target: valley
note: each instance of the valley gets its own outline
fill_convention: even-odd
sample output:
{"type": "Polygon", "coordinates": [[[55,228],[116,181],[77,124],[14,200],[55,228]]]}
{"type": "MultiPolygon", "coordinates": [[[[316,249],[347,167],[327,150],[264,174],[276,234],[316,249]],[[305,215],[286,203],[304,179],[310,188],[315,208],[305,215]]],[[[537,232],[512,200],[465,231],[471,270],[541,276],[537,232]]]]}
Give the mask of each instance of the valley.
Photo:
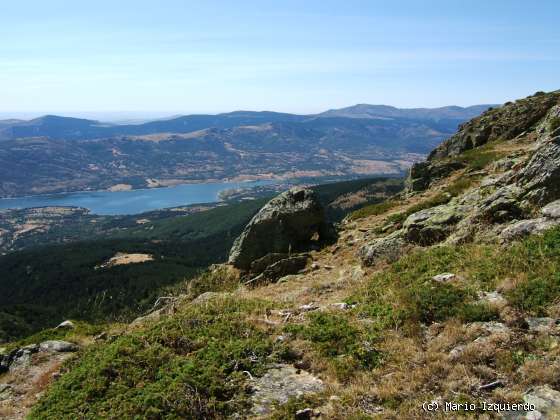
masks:
{"type": "Polygon", "coordinates": [[[361,105],[342,110],[332,110],[318,115],[299,115],[268,112],[236,112],[227,114],[187,116],[135,125],[110,125],[91,120],[49,116],[29,121],[9,121],[0,128],[0,197],[13,197],[61,192],[152,188],[188,183],[213,182],[235,182],[251,180],[269,180],[284,181],[295,178],[342,177],[403,174],[412,164],[421,160],[439,143],[454,132],[456,126],[489,107],[484,105],[465,108],[455,107],[407,110],[383,106],[361,105]]]}

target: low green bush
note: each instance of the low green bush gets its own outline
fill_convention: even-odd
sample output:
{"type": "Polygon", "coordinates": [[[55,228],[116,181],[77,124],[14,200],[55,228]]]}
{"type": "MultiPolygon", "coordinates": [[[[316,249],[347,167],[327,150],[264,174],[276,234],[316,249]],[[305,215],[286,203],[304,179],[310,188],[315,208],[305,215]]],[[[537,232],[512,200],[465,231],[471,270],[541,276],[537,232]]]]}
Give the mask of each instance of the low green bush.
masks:
{"type": "Polygon", "coordinates": [[[458,309],[457,316],[464,322],[483,322],[494,321],[499,319],[499,312],[497,308],[486,303],[467,303],[458,309]]]}
{"type": "Polygon", "coordinates": [[[347,378],[356,369],[371,368],[376,366],[381,360],[381,353],[375,349],[374,344],[378,337],[373,331],[369,331],[351,324],[345,315],[323,312],[310,314],[308,323],[303,325],[292,324],[286,327],[286,331],[302,339],[309,341],[322,357],[328,358],[340,378],[347,378]]]}
{"type": "Polygon", "coordinates": [[[554,131],[558,129],[560,126],[560,117],[553,117],[549,123],[549,127],[550,131],[554,131]]]}
{"type": "Polygon", "coordinates": [[[392,200],[388,200],[381,203],[369,205],[359,209],[351,213],[347,218],[352,221],[371,216],[379,215],[385,213],[394,207],[399,203],[392,200]]]}
{"type": "Polygon", "coordinates": [[[31,419],[121,418],[134,419],[224,418],[234,413],[245,412],[250,408],[248,375],[262,375],[268,364],[278,361],[281,345],[273,343],[271,337],[246,320],[251,314],[263,311],[263,305],[256,301],[226,299],[210,302],[204,305],[193,305],[145,330],[123,335],[112,342],[91,346],[69,365],[70,371],[60,378],[34,408],[30,415],[31,419]]]}

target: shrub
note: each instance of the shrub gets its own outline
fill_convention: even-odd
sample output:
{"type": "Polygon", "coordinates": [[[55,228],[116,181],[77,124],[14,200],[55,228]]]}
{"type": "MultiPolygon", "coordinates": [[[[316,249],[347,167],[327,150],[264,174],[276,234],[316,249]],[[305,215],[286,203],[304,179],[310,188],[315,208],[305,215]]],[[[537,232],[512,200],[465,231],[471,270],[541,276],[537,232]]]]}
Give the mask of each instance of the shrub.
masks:
{"type": "Polygon", "coordinates": [[[30,418],[51,418],[64,419],[87,418],[222,418],[249,409],[247,372],[253,375],[263,375],[267,365],[278,360],[279,344],[274,344],[269,336],[247,321],[250,314],[264,310],[259,302],[253,301],[227,299],[212,301],[204,305],[193,305],[145,330],[120,336],[115,341],[89,347],[71,365],[71,370],[59,379],[33,409],[30,418]]]}
{"type": "Polygon", "coordinates": [[[456,180],[445,189],[445,192],[449,194],[454,197],[459,195],[472,186],[473,182],[474,181],[470,178],[460,178],[456,180]]]}
{"type": "Polygon", "coordinates": [[[236,289],[239,285],[239,278],[233,274],[233,272],[224,267],[220,267],[214,270],[208,270],[188,282],[186,286],[188,295],[192,298],[194,298],[206,292],[230,292],[236,289]]]}
{"type": "Polygon", "coordinates": [[[380,215],[385,213],[397,205],[398,203],[392,200],[388,200],[381,203],[369,205],[359,209],[351,213],[348,218],[350,220],[356,220],[370,216],[380,215]]]}
{"type": "Polygon", "coordinates": [[[490,150],[486,147],[478,147],[464,152],[457,158],[462,162],[471,170],[480,170],[485,168],[488,164],[497,160],[500,156],[500,154],[494,151],[490,150]]]}
{"type": "Polygon", "coordinates": [[[531,278],[519,284],[515,289],[510,292],[508,297],[513,304],[523,310],[538,316],[545,316],[546,312],[547,306],[553,303],[560,295],[560,273],[547,278],[531,278]]]}
{"type": "Polygon", "coordinates": [[[499,313],[497,308],[489,305],[485,303],[468,303],[460,307],[457,314],[460,319],[464,322],[485,322],[497,320],[499,317],[499,313]]]}
{"type": "Polygon", "coordinates": [[[468,295],[465,291],[449,284],[441,284],[434,282],[429,282],[406,291],[407,299],[412,306],[413,311],[421,322],[430,323],[438,321],[443,321],[458,314],[460,307],[467,299],[468,295]]]}
{"type": "Polygon", "coordinates": [[[305,340],[310,341],[318,352],[324,357],[329,359],[341,377],[347,377],[351,370],[358,368],[370,368],[375,366],[380,362],[381,354],[372,346],[377,337],[372,332],[368,332],[351,324],[345,316],[331,313],[320,312],[311,314],[308,325],[288,325],[286,330],[305,340]],[[345,365],[351,369],[342,369],[345,365]]]}
{"type": "Polygon", "coordinates": [[[549,130],[553,132],[553,131],[557,130],[560,126],[560,116],[550,119],[552,120],[549,123],[549,130]]]}

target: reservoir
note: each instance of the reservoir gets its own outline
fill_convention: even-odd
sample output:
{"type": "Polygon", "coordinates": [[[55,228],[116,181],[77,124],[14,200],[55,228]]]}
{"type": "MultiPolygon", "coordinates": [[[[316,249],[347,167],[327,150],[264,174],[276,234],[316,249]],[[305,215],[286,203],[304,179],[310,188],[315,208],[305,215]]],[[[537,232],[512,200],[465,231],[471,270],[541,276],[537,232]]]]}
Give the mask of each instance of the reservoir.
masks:
{"type": "Polygon", "coordinates": [[[79,192],[32,196],[17,198],[0,199],[0,209],[19,209],[35,207],[56,206],[68,206],[83,207],[89,209],[92,213],[100,215],[126,215],[142,213],[148,211],[171,207],[175,207],[199,203],[209,203],[219,201],[219,192],[231,189],[248,188],[274,183],[272,181],[253,181],[249,182],[234,182],[183,184],[171,187],[122,191],[103,191],[79,192]]]}

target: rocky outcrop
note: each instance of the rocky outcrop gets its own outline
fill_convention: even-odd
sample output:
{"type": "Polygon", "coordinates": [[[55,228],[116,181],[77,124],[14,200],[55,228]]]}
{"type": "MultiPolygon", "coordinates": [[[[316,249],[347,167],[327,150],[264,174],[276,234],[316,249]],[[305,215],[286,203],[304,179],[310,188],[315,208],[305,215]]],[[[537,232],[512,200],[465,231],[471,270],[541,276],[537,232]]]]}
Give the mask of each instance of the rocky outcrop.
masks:
{"type": "MultiPolygon", "coordinates": [[[[532,131],[541,137],[559,135],[560,133],[551,129],[551,121],[560,114],[560,90],[546,94],[538,94],[485,112],[481,116],[461,125],[458,132],[440,145],[430,154],[427,161],[413,165],[406,183],[408,192],[427,190],[434,181],[446,176],[465,165],[459,161],[452,158],[469,150],[477,148],[493,141],[507,141],[532,131]]],[[[528,167],[524,176],[531,189],[540,190],[534,193],[538,198],[543,184],[552,184],[557,177],[555,162],[548,162],[550,175],[545,179],[535,178],[535,172],[540,173],[540,164],[543,160],[543,156],[534,156],[534,171],[528,167]]],[[[510,169],[515,162],[510,159],[495,163],[497,167],[504,170],[510,169]]],[[[546,156],[552,153],[558,154],[555,146],[551,145],[538,154],[546,156]]]]}
{"type": "Polygon", "coordinates": [[[271,253],[290,253],[294,251],[307,249],[313,238],[324,239],[329,235],[329,230],[325,220],[323,208],[313,190],[302,188],[294,188],[271,200],[255,215],[235,242],[230,252],[229,263],[240,269],[249,270],[253,262],[271,253]]]}
{"type": "Polygon", "coordinates": [[[17,348],[5,354],[0,354],[0,374],[6,372],[15,367],[29,365],[32,360],[32,355],[39,352],[60,353],[75,352],[80,348],[75,344],[58,340],[48,340],[37,344],[32,344],[17,348]]]}
{"type": "Polygon", "coordinates": [[[473,240],[505,243],[533,234],[540,233],[560,224],[560,123],[560,91],[547,94],[540,94],[505,106],[497,110],[492,110],[464,125],[460,131],[432,153],[428,161],[414,165],[407,181],[408,197],[414,196],[416,192],[431,187],[433,182],[446,177],[465,166],[454,156],[466,150],[500,139],[501,143],[513,138],[512,149],[506,157],[486,166],[485,170],[476,172],[480,183],[447,203],[422,210],[408,216],[400,229],[385,237],[374,239],[361,247],[360,254],[363,265],[372,265],[382,260],[395,260],[410,246],[429,246],[444,242],[448,244],[462,244],[473,240]],[[540,216],[535,218],[538,207],[542,207],[540,216]]]}
{"type": "Polygon", "coordinates": [[[499,108],[489,110],[480,116],[460,126],[457,133],[439,146],[429,155],[428,160],[432,161],[451,156],[456,156],[467,150],[479,147],[491,141],[498,140],[510,140],[534,127],[560,99],[560,90],[548,94],[540,93],[530,97],[506,104],[499,108]]]}

